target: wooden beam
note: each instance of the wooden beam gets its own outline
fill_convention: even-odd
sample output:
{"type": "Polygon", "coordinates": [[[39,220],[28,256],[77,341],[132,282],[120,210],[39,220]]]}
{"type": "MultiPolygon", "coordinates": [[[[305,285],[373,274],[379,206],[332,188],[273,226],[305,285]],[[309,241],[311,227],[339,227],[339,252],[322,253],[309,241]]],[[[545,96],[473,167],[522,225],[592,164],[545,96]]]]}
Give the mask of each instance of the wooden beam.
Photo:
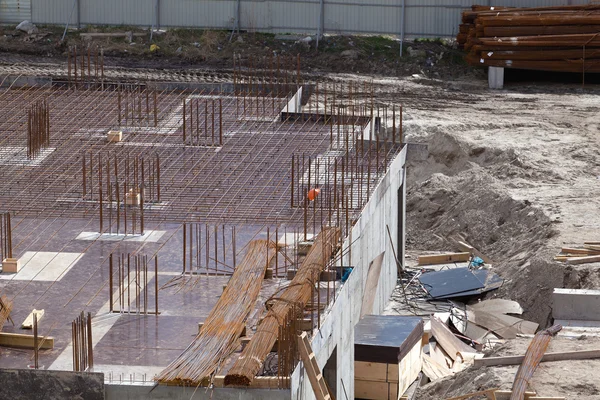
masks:
{"type": "MultiPolygon", "coordinates": [[[[12,333],[0,332],[0,346],[33,349],[34,347],[34,336],[32,335],[12,333]]],[[[54,337],[48,337],[44,339],[41,349],[54,349],[54,337]]]]}
{"type": "Polygon", "coordinates": [[[32,329],[33,327],[33,318],[34,312],[37,316],[37,320],[39,322],[44,315],[44,310],[38,310],[34,309],[26,318],[22,324],[21,327],[23,329],[32,329]]]}
{"type": "Polygon", "coordinates": [[[469,261],[472,253],[466,252],[460,253],[449,253],[433,255],[423,255],[418,257],[418,265],[431,265],[448,263],[453,262],[464,262],[469,261]]]}
{"type": "Polygon", "coordinates": [[[471,393],[464,395],[448,398],[445,400],[458,400],[467,399],[471,397],[484,395],[488,397],[489,398],[496,398],[488,396],[490,395],[494,396],[492,395],[499,389],[497,388],[491,388],[493,389],[489,389],[481,391],[471,393]]]}
{"type": "MultiPolygon", "coordinates": [[[[241,386],[244,388],[254,388],[273,389],[277,389],[282,381],[289,381],[290,377],[264,376],[255,377],[250,386],[241,386]]],[[[225,376],[214,376],[212,383],[215,388],[236,387],[231,385],[225,386],[224,384],[225,376]]],[[[207,386],[211,383],[207,380],[204,382],[202,382],[202,386],[207,386]]]]}
{"type": "MultiPolygon", "coordinates": [[[[542,362],[563,361],[568,360],[579,360],[600,358],[600,350],[584,350],[582,351],[547,353],[545,353],[541,361],[542,362]]],[[[473,362],[475,367],[484,366],[516,365],[520,365],[525,357],[523,356],[505,356],[501,357],[493,357],[477,359],[473,362]]]]}
{"type": "Polygon", "coordinates": [[[463,252],[468,252],[482,259],[485,263],[489,264],[493,264],[490,258],[486,256],[482,253],[476,248],[465,241],[463,240],[457,240],[456,243],[456,247],[463,252]]]}
{"type": "Polygon", "coordinates": [[[591,249],[586,247],[587,248],[575,248],[565,247],[561,248],[561,253],[568,254],[576,254],[591,255],[595,255],[600,253],[600,250],[595,250],[591,249]]]}
{"type": "Polygon", "coordinates": [[[600,255],[593,255],[591,256],[575,257],[567,259],[565,263],[572,265],[583,264],[587,263],[600,262],[600,255]]]}

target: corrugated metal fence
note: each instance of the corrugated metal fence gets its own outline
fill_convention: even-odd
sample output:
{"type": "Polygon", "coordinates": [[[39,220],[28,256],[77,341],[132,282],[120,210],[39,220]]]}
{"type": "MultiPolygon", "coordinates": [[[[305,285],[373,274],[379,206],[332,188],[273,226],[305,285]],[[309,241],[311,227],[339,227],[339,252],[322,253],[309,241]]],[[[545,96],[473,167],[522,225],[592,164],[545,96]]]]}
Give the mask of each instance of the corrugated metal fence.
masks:
{"type": "Polygon", "coordinates": [[[478,0],[0,0],[0,23],[16,23],[29,18],[36,24],[66,24],[69,19],[72,25],[121,25],[229,29],[235,28],[238,18],[240,29],[245,30],[280,33],[284,32],[314,34],[321,32],[338,34],[353,33],[404,35],[408,37],[454,37],[457,32],[461,11],[475,4],[502,6],[545,6],[567,4],[585,4],[589,1],[573,0],[504,0],[498,1],[478,0]]]}
{"type": "Polygon", "coordinates": [[[5,23],[18,23],[24,20],[27,20],[31,18],[31,0],[0,0],[0,22],[5,23]]]}

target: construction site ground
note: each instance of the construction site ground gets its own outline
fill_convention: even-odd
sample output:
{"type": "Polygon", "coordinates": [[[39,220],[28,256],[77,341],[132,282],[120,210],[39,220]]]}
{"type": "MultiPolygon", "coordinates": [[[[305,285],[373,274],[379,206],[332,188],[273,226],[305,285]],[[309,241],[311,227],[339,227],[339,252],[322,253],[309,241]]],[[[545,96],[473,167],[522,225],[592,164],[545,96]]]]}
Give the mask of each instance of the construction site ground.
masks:
{"type": "MultiPolygon", "coordinates": [[[[466,69],[455,76],[420,70],[409,76],[361,75],[351,73],[319,73],[323,79],[348,80],[375,80],[378,101],[404,106],[404,142],[427,144],[427,152],[409,156],[407,208],[407,245],[409,257],[431,250],[454,250],[453,243],[458,234],[492,260],[493,270],[505,279],[504,286],[488,295],[519,301],[524,310],[523,317],[546,327],[552,323],[551,295],[554,288],[600,288],[599,264],[567,265],[552,260],[562,246],[574,246],[589,240],[599,240],[600,146],[598,115],[600,111],[600,90],[595,84],[562,83],[559,75],[552,81],[542,81],[530,74],[531,80],[507,81],[503,91],[489,91],[482,71],[466,69]]],[[[544,363],[537,371],[531,386],[545,396],[558,395],[583,399],[600,399],[600,388],[593,372],[600,362],[587,360],[544,363]]],[[[417,399],[436,399],[492,387],[510,388],[517,367],[472,368],[424,387],[418,391],[417,399]]],[[[42,75],[49,68],[64,68],[65,61],[54,58],[42,59],[5,53],[0,59],[0,74],[8,74],[16,67],[25,74],[42,75]],[[12,64],[18,59],[18,67],[12,64]]],[[[598,338],[554,339],[548,351],[566,351],[598,348],[598,338]]],[[[523,354],[530,339],[520,338],[508,342],[497,350],[497,354],[523,354]]],[[[164,79],[180,76],[186,71],[146,70],[140,76],[164,79]]],[[[219,70],[207,71],[205,64],[190,64],[188,69],[210,74],[208,80],[220,78],[219,70]]],[[[121,67],[117,70],[125,76],[135,75],[140,70],[121,67]]]]}

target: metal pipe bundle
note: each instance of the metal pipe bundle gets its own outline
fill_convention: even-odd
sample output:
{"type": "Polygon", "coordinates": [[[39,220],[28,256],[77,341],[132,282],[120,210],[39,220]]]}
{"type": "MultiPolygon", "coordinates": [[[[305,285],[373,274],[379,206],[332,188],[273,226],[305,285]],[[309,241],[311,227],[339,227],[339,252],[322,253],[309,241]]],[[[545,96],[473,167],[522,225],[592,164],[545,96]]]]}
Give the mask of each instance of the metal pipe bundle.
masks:
{"type": "Polygon", "coordinates": [[[565,72],[600,72],[600,5],[583,5],[579,6],[564,6],[533,8],[517,8],[473,7],[473,11],[463,12],[463,20],[457,38],[459,45],[469,52],[466,59],[469,64],[476,66],[487,66],[565,72]]]}
{"type": "Polygon", "coordinates": [[[239,346],[238,340],[244,328],[246,319],[253,308],[258,297],[267,266],[274,256],[276,251],[276,245],[272,242],[265,240],[254,240],[248,246],[248,250],[242,262],[238,265],[219,300],[210,313],[196,338],[177,359],[170,364],[156,379],[159,383],[170,384],[187,384],[196,386],[207,382],[210,377],[221,365],[239,346]]]}
{"type": "Polygon", "coordinates": [[[258,326],[256,332],[238,359],[229,371],[225,378],[225,385],[236,385],[249,386],[263,364],[267,356],[271,351],[278,337],[279,329],[285,318],[294,307],[301,311],[309,300],[315,284],[315,276],[318,279],[320,273],[328,263],[337,245],[340,235],[340,229],[331,227],[324,229],[320,232],[298,271],[290,283],[273,302],[267,314],[258,326]]]}

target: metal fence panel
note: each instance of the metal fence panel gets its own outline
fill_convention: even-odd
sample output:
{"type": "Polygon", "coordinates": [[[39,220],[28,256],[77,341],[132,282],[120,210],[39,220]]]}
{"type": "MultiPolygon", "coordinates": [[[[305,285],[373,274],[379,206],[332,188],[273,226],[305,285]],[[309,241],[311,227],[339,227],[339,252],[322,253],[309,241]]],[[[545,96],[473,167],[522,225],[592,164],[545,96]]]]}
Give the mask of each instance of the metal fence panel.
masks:
{"type": "MultiPolygon", "coordinates": [[[[586,4],[587,0],[500,0],[496,1],[478,0],[323,0],[323,24],[325,33],[355,33],[400,35],[404,25],[405,37],[454,37],[457,33],[462,11],[468,9],[474,4],[493,4],[499,6],[537,7],[567,4],[586,4]]],[[[77,1],[81,2],[79,12],[72,13],[71,24],[76,25],[79,14],[82,24],[151,26],[156,20],[155,10],[156,0],[0,0],[0,4],[26,4],[20,9],[26,15],[29,3],[32,22],[40,24],[65,24],[77,1]]],[[[321,6],[320,0],[240,0],[240,26],[242,30],[269,32],[281,32],[314,34],[318,32],[321,6]]],[[[159,19],[161,27],[190,27],[214,29],[233,29],[238,11],[238,0],[159,0],[159,19]]],[[[16,22],[15,12],[3,13],[0,7],[0,22],[16,22]]]]}
{"type": "Polygon", "coordinates": [[[0,21],[3,23],[10,23],[17,24],[25,20],[31,20],[31,0],[0,0],[0,21]]]}

